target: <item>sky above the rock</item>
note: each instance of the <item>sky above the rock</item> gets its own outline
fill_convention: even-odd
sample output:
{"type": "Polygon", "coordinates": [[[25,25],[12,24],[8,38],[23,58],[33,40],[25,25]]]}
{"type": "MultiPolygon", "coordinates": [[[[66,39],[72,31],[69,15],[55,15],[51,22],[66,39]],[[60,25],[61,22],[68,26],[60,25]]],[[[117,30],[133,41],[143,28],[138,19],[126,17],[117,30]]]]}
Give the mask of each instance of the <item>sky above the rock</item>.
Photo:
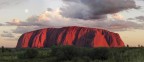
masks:
{"type": "Polygon", "coordinates": [[[21,34],[31,31],[44,28],[55,27],[57,28],[67,26],[83,26],[88,27],[105,29],[111,31],[121,34],[120,35],[126,45],[128,44],[131,46],[144,45],[144,37],[143,39],[144,33],[144,0],[0,0],[0,46],[11,47],[15,47],[18,39],[21,34]]]}

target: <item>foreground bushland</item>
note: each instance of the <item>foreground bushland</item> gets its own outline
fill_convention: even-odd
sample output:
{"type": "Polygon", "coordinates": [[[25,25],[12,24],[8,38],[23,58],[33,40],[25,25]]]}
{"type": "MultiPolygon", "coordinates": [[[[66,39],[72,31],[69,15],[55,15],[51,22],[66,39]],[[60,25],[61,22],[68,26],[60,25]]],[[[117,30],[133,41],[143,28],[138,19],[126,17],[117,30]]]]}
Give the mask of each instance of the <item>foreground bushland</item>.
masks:
{"type": "Polygon", "coordinates": [[[8,48],[4,48],[0,49],[0,62],[143,62],[144,60],[144,48],[130,48],[126,47],[122,48],[90,48],[82,47],[66,46],[53,46],[49,48],[32,49],[28,48],[26,49],[8,48]]]}

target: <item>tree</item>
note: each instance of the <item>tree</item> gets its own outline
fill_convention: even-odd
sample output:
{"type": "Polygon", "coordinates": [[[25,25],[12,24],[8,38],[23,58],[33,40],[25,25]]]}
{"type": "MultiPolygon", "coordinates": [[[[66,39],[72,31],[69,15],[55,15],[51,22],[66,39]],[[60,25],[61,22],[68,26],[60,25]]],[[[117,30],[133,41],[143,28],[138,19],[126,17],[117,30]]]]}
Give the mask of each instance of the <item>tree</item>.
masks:
{"type": "Polygon", "coordinates": [[[129,47],[128,43],[127,46],[128,47],[129,47]]]}
{"type": "Polygon", "coordinates": [[[5,49],[3,45],[2,48],[2,53],[5,52],[5,49]]]}
{"type": "Polygon", "coordinates": [[[27,49],[25,52],[18,55],[18,58],[23,59],[31,59],[36,57],[39,53],[36,49],[27,49]]]}
{"type": "Polygon", "coordinates": [[[140,47],[140,45],[137,46],[140,47]]]}
{"type": "Polygon", "coordinates": [[[140,46],[143,47],[143,45],[140,46]]]}

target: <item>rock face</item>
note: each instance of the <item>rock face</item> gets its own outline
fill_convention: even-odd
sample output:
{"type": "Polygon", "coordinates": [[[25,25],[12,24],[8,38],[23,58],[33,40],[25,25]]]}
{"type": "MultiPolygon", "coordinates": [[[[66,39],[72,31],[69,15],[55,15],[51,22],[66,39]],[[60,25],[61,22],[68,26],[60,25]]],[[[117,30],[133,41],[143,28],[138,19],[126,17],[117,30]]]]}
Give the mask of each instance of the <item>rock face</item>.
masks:
{"type": "Polygon", "coordinates": [[[105,30],[101,29],[91,28],[83,27],[71,26],[71,27],[55,28],[47,28],[43,29],[30,32],[23,34],[19,39],[16,47],[19,48],[42,48],[49,47],[55,45],[72,45],[80,47],[123,47],[125,46],[119,35],[120,34],[115,33],[105,30]]]}

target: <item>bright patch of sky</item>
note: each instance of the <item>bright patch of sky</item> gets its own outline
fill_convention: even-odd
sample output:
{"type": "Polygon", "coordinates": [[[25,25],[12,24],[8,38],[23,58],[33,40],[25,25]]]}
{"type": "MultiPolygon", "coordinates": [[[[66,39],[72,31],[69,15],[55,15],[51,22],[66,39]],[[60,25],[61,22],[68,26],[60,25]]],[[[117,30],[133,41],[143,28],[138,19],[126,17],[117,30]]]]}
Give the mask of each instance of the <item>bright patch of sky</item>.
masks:
{"type": "Polygon", "coordinates": [[[26,2],[22,2],[19,4],[17,4],[9,6],[4,7],[0,9],[0,19],[1,23],[8,22],[6,21],[11,21],[12,19],[17,18],[23,21],[24,20],[33,15],[35,15],[39,14],[44,11],[48,9],[46,8],[50,8],[54,9],[59,8],[62,4],[63,3],[59,0],[30,0],[26,2]]]}

